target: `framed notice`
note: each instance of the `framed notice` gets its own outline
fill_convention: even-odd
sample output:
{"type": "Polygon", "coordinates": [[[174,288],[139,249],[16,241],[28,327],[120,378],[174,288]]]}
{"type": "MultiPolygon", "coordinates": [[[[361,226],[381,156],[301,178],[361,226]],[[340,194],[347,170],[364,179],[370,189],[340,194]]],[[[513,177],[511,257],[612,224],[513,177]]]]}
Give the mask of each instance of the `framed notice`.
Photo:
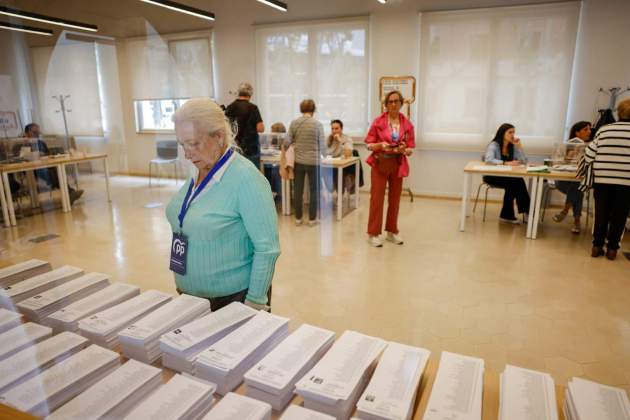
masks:
{"type": "Polygon", "coordinates": [[[412,76],[384,76],[379,79],[379,95],[383,110],[385,110],[384,98],[387,93],[395,90],[400,91],[404,99],[403,110],[409,118],[410,114],[410,104],[415,103],[416,79],[412,76]]]}
{"type": "Polygon", "coordinates": [[[18,133],[20,128],[17,121],[17,116],[15,112],[10,112],[0,111],[0,129],[4,134],[5,137],[14,136],[18,133]]]}

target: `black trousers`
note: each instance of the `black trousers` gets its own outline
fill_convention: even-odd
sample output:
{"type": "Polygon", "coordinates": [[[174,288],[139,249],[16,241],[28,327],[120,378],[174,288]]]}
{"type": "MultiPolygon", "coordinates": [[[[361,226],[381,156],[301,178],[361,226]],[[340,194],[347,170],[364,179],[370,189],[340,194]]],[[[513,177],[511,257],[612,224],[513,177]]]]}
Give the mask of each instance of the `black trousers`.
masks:
{"type": "Polygon", "coordinates": [[[505,191],[500,217],[506,219],[515,219],[514,206],[514,200],[516,200],[518,211],[520,213],[526,213],[529,211],[530,203],[530,199],[525,182],[522,178],[518,178],[494,176],[484,176],[483,179],[486,183],[494,187],[504,189],[505,191]]]}
{"type": "Polygon", "coordinates": [[[630,186],[617,185],[613,184],[594,184],[595,212],[594,231],[593,246],[603,247],[607,240],[607,249],[616,250],[620,248],[619,244],[625,228],[626,220],[630,211],[630,186]]]}
{"type": "MultiPolygon", "coordinates": [[[[227,296],[218,297],[214,298],[209,298],[211,310],[213,312],[218,310],[228,305],[233,302],[237,302],[244,303],[247,295],[248,289],[245,289],[241,291],[227,296]]],[[[267,295],[268,300],[267,302],[267,306],[271,307],[272,288],[270,284],[270,286],[267,295]]],[[[177,289],[177,293],[181,294],[183,293],[181,290],[177,289]]]]}
{"type": "Polygon", "coordinates": [[[294,209],[296,219],[301,220],[303,215],[303,198],[305,178],[308,174],[309,191],[310,195],[309,201],[309,220],[314,220],[317,218],[317,214],[319,198],[319,181],[320,183],[319,168],[317,165],[307,165],[295,163],[294,174],[294,209]]]}

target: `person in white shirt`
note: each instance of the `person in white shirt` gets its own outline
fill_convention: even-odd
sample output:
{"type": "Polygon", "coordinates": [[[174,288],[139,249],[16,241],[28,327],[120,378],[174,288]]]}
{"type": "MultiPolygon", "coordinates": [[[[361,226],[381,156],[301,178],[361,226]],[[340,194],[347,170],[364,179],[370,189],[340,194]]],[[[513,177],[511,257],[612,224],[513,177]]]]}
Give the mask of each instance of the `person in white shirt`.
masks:
{"type": "MultiPolygon", "coordinates": [[[[338,119],[331,120],[331,133],[328,137],[326,142],[327,150],[326,157],[339,158],[347,158],[352,157],[353,151],[353,145],[352,138],[343,133],[343,122],[338,119]]],[[[328,190],[332,191],[337,189],[337,182],[338,178],[337,171],[331,169],[324,172],[324,179],[328,190]]],[[[347,190],[350,185],[354,185],[354,181],[350,178],[356,175],[354,165],[343,169],[343,180],[347,190]]]]}

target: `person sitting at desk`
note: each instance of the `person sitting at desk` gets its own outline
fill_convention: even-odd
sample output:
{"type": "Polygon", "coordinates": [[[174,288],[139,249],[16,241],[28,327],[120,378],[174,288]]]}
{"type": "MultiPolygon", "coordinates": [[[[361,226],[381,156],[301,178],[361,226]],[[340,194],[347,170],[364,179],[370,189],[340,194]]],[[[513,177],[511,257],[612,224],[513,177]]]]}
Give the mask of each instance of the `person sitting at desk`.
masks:
{"type": "MultiPolygon", "coordinates": [[[[556,181],[555,183],[557,190],[565,194],[566,198],[563,210],[553,216],[553,220],[558,223],[563,221],[566,217],[570,208],[572,208],[574,221],[571,232],[577,234],[581,233],[581,216],[583,200],[583,193],[578,188],[580,183],[571,181],[556,181]]],[[[591,130],[591,123],[586,121],[581,121],[574,124],[571,129],[568,144],[582,144],[590,142],[591,130]]]]}
{"type": "MultiPolygon", "coordinates": [[[[499,165],[518,166],[523,165],[527,163],[527,158],[523,150],[522,144],[519,138],[515,136],[515,128],[512,124],[504,123],[499,127],[493,140],[488,144],[484,159],[486,163],[499,165]]],[[[507,223],[518,224],[519,222],[514,213],[514,200],[516,200],[519,213],[526,215],[529,209],[530,203],[530,199],[525,182],[522,178],[505,177],[497,176],[484,176],[483,181],[493,187],[500,188],[505,190],[502,209],[500,215],[500,220],[507,223]]]]}
{"type": "MultiPolygon", "coordinates": [[[[340,119],[331,120],[331,133],[328,137],[326,143],[327,149],[326,153],[327,157],[338,158],[348,158],[352,157],[353,145],[352,138],[343,133],[343,123],[340,119]]],[[[328,173],[325,177],[328,190],[336,190],[337,186],[337,171],[331,169],[332,175],[332,179],[328,173]]],[[[344,181],[348,181],[346,185],[350,185],[349,179],[351,174],[354,174],[355,170],[354,166],[352,166],[347,168],[343,169],[344,177],[343,176],[344,181]]]]}

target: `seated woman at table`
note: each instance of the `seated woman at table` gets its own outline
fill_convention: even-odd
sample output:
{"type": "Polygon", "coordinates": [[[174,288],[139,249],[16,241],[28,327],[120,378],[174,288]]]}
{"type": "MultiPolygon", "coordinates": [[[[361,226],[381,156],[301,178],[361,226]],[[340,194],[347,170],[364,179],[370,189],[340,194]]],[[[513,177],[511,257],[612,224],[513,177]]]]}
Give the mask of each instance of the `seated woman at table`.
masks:
{"type": "MultiPolygon", "coordinates": [[[[527,158],[523,150],[522,144],[519,138],[515,136],[515,126],[505,123],[499,127],[493,140],[488,144],[484,159],[486,163],[513,166],[519,166],[527,163],[527,158]]],[[[524,214],[524,219],[526,219],[526,214],[529,210],[530,203],[530,199],[525,182],[522,178],[495,176],[483,176],[484,182],[496,188],[500,188],[505,190],[502,209],[500,215],[500,220],[507,223],[518,224],[519,220],[515,217],[514,208],[514,200],[516,200],[519,213],[524,214]]]]}
{"type": "MultiPolygon", "coordinates": [[[[571,232],[577,234],[581,233],[581,218],[583,199],[583,193],[578,190],[579,183],[571,181],[556,181],[555,183],[557,190],[565,194],[566,198],[564,208],[558,213],[554,215],[553,220],[558,223],[563,221],[566,217],[570,208],[572,208],[574,221],[571,232]]],[[[586,121],[580,121],[573,125],[570,131],[568,143],[573,144],[582,144],[590,142],[591,130],[591,123],[586,121]]]]}
{"type": "MultiPolygon", "coordinates": [[[[343,133],[343,122],[338,119],[331,120],[331,133],[328,137],[326,142],[327,150],[326,155],[333,158],[347,158],[352,157],[353,147],[352,138],[343,133]]],[[[336,170],[331,170],[332,174],[332,180],[329,174],[325,174],[324,178],[326,182],[328,190],[337,190],[337,181],[338,179],[336,170]]],[[[354,166],[343,169],[343,178],[345,185],[349,185],[355,181],[350,180],[351,175],[354,175],[355,170],[354,166]]]]}

